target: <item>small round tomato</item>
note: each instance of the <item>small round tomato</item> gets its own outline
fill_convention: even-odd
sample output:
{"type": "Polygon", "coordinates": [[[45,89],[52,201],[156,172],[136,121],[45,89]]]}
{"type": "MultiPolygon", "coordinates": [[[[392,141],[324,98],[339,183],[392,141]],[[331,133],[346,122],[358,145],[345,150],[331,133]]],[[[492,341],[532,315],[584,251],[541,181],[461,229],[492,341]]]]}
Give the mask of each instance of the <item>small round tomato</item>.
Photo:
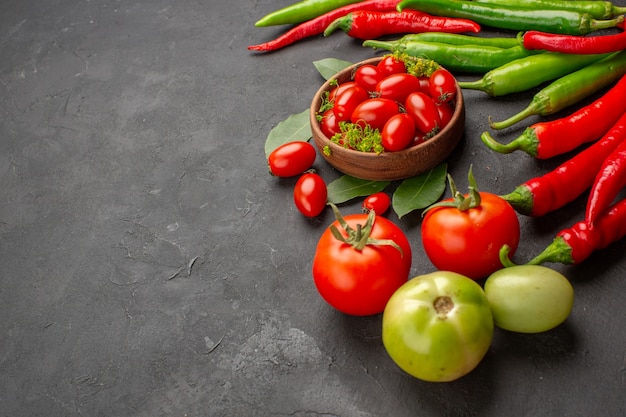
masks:
{"type": "Polygon", "coordinates": [[[298,175],[311,168],[316,158],[316,152],[314,146],[307,142],[299,141],[284,143],[271,152],[268,158],[268,165],[271,174],[280,177],[289,177],[298,175]]]}
{"type": "Polygon", "coordinates": [[[422,132],[429,135],[434,135],[440,130],[441,120],[435,103],[431,97],[425,93],[421,92],[412,92],[407,98],[405,104],[406,113],[412,116],[416,125],[416,128],[422,132]]]}
{"type": "Polygon", "coordinates": [[[441,103],[437,105],[437,110],[439,111],[439,115],[441,120],[441,123],[440,130],[444,128],[450,121],[452,119],[454,112],[454,108],[449,104],[451,103],[444,102],[446,103],[441,103]]]}
{"type": "Polygon", "coordinates": [[[369,98],[368,92],[362,87],[358,85],[353,85],[345,89],[335,96],[335,101],[333,106],[333,110],[338,121],[349,121],[354,109],[362,102],[369,98]]]}
{"type": "Polygon", "coordinates": [[[358,67],[355,71],[353,76],[354,82],[362,87],[368,91],[373,91],[377,84],[382,79],[381,75],[376,66],[370,64],[366,64],[358,67]]]}
{"type": "Polygon", "coordinates": [[[438,103],[450,102],[456,97],[457,91],[457,83],[455,78],[450,72],[443,68],[439,68],[432,73],[429,78],[429,91],[432,98],[438,103]]]}
{"type": "Polygon", "coordinates": [[[338,85],[329,92],[328,100],[330,101],[334,100],[337,95],[346,89],[357,84],[353,81],[347,81],[338,85]]]}
{"type": "Polygon", "coordinates": [[[538,265],[520,265],[500,269],[489,276],[485,282],[484,290],[491,307],[495,323],[500,328],[514,332],[527,333],[537,333],[549,330],[563,323],[571,313],[574,300],[574,290],[567,278],[553,269],[538,265]]]}
{"type": "Polygon", "coordinates": [[[387,55],[381,59],[377,65],[380,74],[384,77],[393,74],[406,72],[406,68],[405,63],[392,55],[387,55]]]}
{"type": "Polygon", "coordinates": [[[478,283],[457,273],[445,271],[439,271],[412,278],[395,292],[388,302],[384,310],[382,320],[382,338],[384,346],[392,360],[407,373],[422,380],[436,382],[453,381],[471,372],[482,360],[489,348],[493,337],[494,328],[491,310],[484,292],[478,283]]]}
{"type": "Polygon", "coordinates": [[[384,214],[389,208],[391,204],[391,200],[388,194],[384,192],[377,192],[366,197],[362,204],[363,211],[366,213],[373,211],[378,215],[384,214]]]}
{"type": "Polygon", "coordinates": [[[351,116],[351,123],[364,123],[370,126],[374,129],[382,129],[387,121],[394,115],[399,113],[400,109],[397,103],[393,100],[381,98],[370,98],[359,104],[354,110],[351,116]]]}
{"type": "Polygon", "coordinates": [[[318,242],[312,266],[312,271],[315,285],[323,299],[334,308],[346,314],[358,316],[367,316],[381,313],[392,294],[408,280],[412,259],[412,253],[409,241],[403,231],[391,221],[372,212],[368,214],[356,214],[348,215],[342,219],[348,227],[342,227],[339,219],[323,232],[318,242]],[[335,229],[344,239],[338,239],[330,229],[335,229]]]}
{"type": "Polygon", "coordinates": [[[390,118],[385,124],[381,132],[381,142],[385,150],[390,151],[399,151],[408,147],[412,142],[415,137],[416,129],[415,124],[412,117],[405,113],[398,113],[390,118]]]}
{"type": "Polygon", "coordinates": [[[333,109],[327,109],[322,115],[320,121],[320,128],[326,137],[330,138],[341,131],[339,124],[333,109]]]}
{"type": "Polygon", "coordinates": [[[479,199],[477,206],[461,209],[454,204],[455,198],[444,200],[443,205],[450,202],[451,206],[437,205],[427,211],[422,222],[421,232],[424,249],[431,262],[440,270],[453,271],[474,279],[483,279],[502,267],[499,252],[504,245],[510,246],[512,255],[517,248],[520,236],[520,227],[517,215],[510,204],[495,194],[484,192],[477,192],[479,199]]]}
{"type": "Polygon", "coordinates": [[[385,98],[404,103],[409,94],[421,90],[420,82],[418,78],[411,74],[405,73],[399,73],[390,75],[381,80],[375,87],[374,92],[377,97],[385,98]]]}
{"type": "Polygon", "coordinates": [[[315,173],[311,172],[305,173],[299,178],[294,187],[294,202],[298,210],[306,217],[314,217],[320,214],[326,206],[327,200],[327,187],[322,177],[315,173]]]}

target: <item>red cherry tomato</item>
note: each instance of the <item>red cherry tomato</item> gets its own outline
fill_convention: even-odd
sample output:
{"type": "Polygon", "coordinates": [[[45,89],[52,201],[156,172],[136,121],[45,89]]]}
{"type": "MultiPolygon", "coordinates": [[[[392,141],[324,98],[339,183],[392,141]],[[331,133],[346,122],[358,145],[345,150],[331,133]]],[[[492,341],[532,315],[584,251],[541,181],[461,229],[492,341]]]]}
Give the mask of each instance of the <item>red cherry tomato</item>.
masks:
{"type": "Polygon", "coordinates": [[[366,64],[360,66],[355,70],[353,78],[355,83],[359,85],[368,91],[373,91],[377,84],[382,78],[376,66],[370,64],[366,64]]]}
{"type": "Polygon", "coordinates": [[[460,210],[455,207],[435,207],[427,211],[422,223],[422,240],[425,251],[432,263],[440,270],[456,272],[473,279],[481,279],[502,268],[499,252],[503,245],[509,245],[513,254],[517,248],[520,235],[520,227],[518,217],[510,204],[498,196],[490,193],[480,192],[480,205],[466,210],[460,210]]]}
{"type": "Polygon", "coordinates": [[[457,83],[455,78],[450,72],[443,68],[439,68],[430,75],[429,82],[429,91],[432,98],[438,103],[451,102],[456,97],[457,89],[457,83]]]}
{"type": "Polygon", "coordinates": [[[347,81],[345,82],[340,84],[334,88],[329,92],[328,100],[331,101],[335,99],[338,94],[349,87],[356,85],[357,84],[353,81],[347,81]]]}
{"type": "Polygon", "coordinates": [[[421,90],[420,82],[418,78],[411,74],[405,73],[399,73],[390,75],[381,80],[376,86],[374,90],[377,97],[386,98],[404,103],[409,94],[421,90]]]}
{"type": "Polygon", "coordinates": [[[441,124],[440,129],[442,129],[449,123],[452,118],[454,112],[454,108],[452,106],[449,102],[445,102],[437,105],[437,110],[439,111],[439,115],[441,120],[441,124]]]}
{"type": "Polygon", "coordinates": [[[339,124],[334,112],[333,109],[328,109],[323,113],[319,123],[320,123],[320,128],[326,137],[331,138],[335,134],[340,132],[339,124]]]}
{"type": "Polygon", "coordinates": [[[327,187],[322,177],[315,173],[311,172],[307,172],[300,177],[296,183],[294,189],[294,201],[297,208],[301,213],[307,217],[314,217],[320,214],[326,206],[327,200],[327,187]]]}
{"type": "Polygon", "coordinates": [[[414,139],[416,131],[415,124],[412,117],[405,113],[399,113],[392,116],[385,124],[381,132],[381,142],[385,150],[390,151],[399,151],[408,147],[414,139]]]}
{"type": "Polygon", "coordinates": [[[289,177],[301,174],[312,166],[316,158],[316,152],[314,146],[307,142],[299,141],[295,141],[281,145],[271,152],[268,158],[268,165],[271,174],[280,177],[289,177]]]}
{"type": "MultiPolygon", "coordinates": [[[[381,313],[392,294],[408,280],[412,258],[411,248],[408,239],[400,228],[385,217],[376,216],[369,236],[374,239],[393,241],[401,250],[391,245],[367,244],[361,249],[337,239],[329,228],[324,231],[319,239],[313,261],[312,270],[315,285],[323,299],[334,308],[344,313],[357,316],[366,316],[381,313]]],[[[353,214],[344,217],[347,224],[355,231],[361,225],[364,230],[368,215],[364,214],[353,214]]],[[[336,220],[332,225],[345,236],[349,235],[336,220]]]]}
{"type": "Polygon", "coordinates": [[[358,85],[354,85],[347,88],[335,96],[335,102],[333,108],[337,121],[349,121],[354,109],[362,102],[369,98],[368,92],[362,87],[358,85]]]}
{"type": "Polygon", "coordinates": [[[417,129],[429,135],[433,135],[439,131],[441,124],[441,120],[435,103],[431,97],[425,93],[421,92],[414,92],[409,95],[405,103],[405,109],[407,113],[413,117],[417,129]]]}
{"type": "Polygon", "coordinates": [[[371,195],[367,196],[364,200],[362,204],[362,208],[365,213],[368,213],[373,210],[377,215],[381,215],[385,213],[389,208],[391,204],[391,200],[388,194],[384,192],[378,192],[371,195]]]}
{"type": "Polygon", "coordinates": [[[404,62],[403,62],[392,55],[387,55],[378,62],[377,66],[380,74],[384,77],[393,74],[406,72],[406,68],[404,62]]]}
{"type": "Polygon", "coordinates": [[[363,123],[367,124],[373,128],[381,130],[389,119],[394,115],[399,113],[400,109],[397,103],[393,100],[382,98],[370,98],[359,104],[354,110],[351,117],[351,123],[363,123]]]}

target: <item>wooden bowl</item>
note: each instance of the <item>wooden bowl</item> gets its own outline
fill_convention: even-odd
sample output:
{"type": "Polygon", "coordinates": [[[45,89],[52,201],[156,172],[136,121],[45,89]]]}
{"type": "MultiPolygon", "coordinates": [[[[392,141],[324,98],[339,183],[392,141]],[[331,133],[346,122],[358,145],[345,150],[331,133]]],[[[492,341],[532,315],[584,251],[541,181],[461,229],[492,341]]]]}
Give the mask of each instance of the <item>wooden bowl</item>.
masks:
{"type": "Polygon", "coordinates": [[[340,83],[350,80],[354,70],[362,65],[369,64],[376,65],[382,58],[376,57],[352,65],[337,73],[322,85],[313,98],[310,108],[310,123],[314,141],[320,153],[328,163],[345,174],[366,180],[385,181],[404,179],[428,171],[446,159],[458,144],[465,128],[465,108],[461,88],[457,86],[457,93],[454,113],[449,123],[437,134],[424,142],[401,151],[389,152],[383,152],[379,154],[363,152],[345,148],[329,140],[322,131],[317,120],[317,114],[322,101],[322,94],[332,89],[331,80],[336,80],[340,83]],[[325,146],[329,149],[330,153],[324,151],[325,146]]]}

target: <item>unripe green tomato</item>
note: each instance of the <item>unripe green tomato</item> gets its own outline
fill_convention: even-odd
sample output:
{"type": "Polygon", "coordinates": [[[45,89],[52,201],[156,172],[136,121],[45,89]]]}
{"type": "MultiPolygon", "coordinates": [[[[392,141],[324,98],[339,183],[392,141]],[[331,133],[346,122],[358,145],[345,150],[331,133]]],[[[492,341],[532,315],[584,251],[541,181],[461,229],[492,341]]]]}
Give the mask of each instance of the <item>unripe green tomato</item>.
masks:
{"type": "Polygon", "coordinates": [[[548,267],[537,265],[520,265],[501,269],[489,276],[484,285],[484,290],[491,306],[495,324],[499,327],[506,330],[523,333],[537,333],[549,330],[563,323],[570,314],[573,306],[574,298],[574,290],[568,279],[558,272],[548,267]]]}
{"type": "Polygon", "coordinates": [[[439,271],[415,277],[400,287],[392,296],[385,307],[382,320],[382,335],[383,343],[392,360],[408,374],[425,381],[440,382],[456,380],[473,370],[481,361],[490,347],[494,329],[492,314],[486,297],[481,287],[474,280],[454,272],[439,271]]]}

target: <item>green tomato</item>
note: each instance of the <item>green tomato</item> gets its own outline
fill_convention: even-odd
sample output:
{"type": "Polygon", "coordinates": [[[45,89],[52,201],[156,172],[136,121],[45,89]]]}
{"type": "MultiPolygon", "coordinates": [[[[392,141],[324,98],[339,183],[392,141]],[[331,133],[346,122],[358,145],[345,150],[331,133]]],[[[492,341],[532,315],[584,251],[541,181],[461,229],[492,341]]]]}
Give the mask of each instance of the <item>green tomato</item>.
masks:
{"type": "Polygon", "coordinates": [[[537,265],[520,265],[501,269],[489,276],[484,285],[484,290],[491,306],[495,324],[499,327],[506,330],[523,333],[537,333],[549,330],[563,323],[570,314],[573,306],[574,292],[572,285],[562,274],[548,267],[537,265]]]}
{"type": "Polygon", "coordinates": [[[467,374],[477,366],[486,354],[493,338],[494,324],[489,304],[482,288],[474,280],[454,272],[439,271],[415,277],[404,284],[392,295],[385,308],[382,320],[382,335],[383,343],[389,355],[398,366],[410,375],[425,381],[442,382],[455,380],[467,374]]]}

